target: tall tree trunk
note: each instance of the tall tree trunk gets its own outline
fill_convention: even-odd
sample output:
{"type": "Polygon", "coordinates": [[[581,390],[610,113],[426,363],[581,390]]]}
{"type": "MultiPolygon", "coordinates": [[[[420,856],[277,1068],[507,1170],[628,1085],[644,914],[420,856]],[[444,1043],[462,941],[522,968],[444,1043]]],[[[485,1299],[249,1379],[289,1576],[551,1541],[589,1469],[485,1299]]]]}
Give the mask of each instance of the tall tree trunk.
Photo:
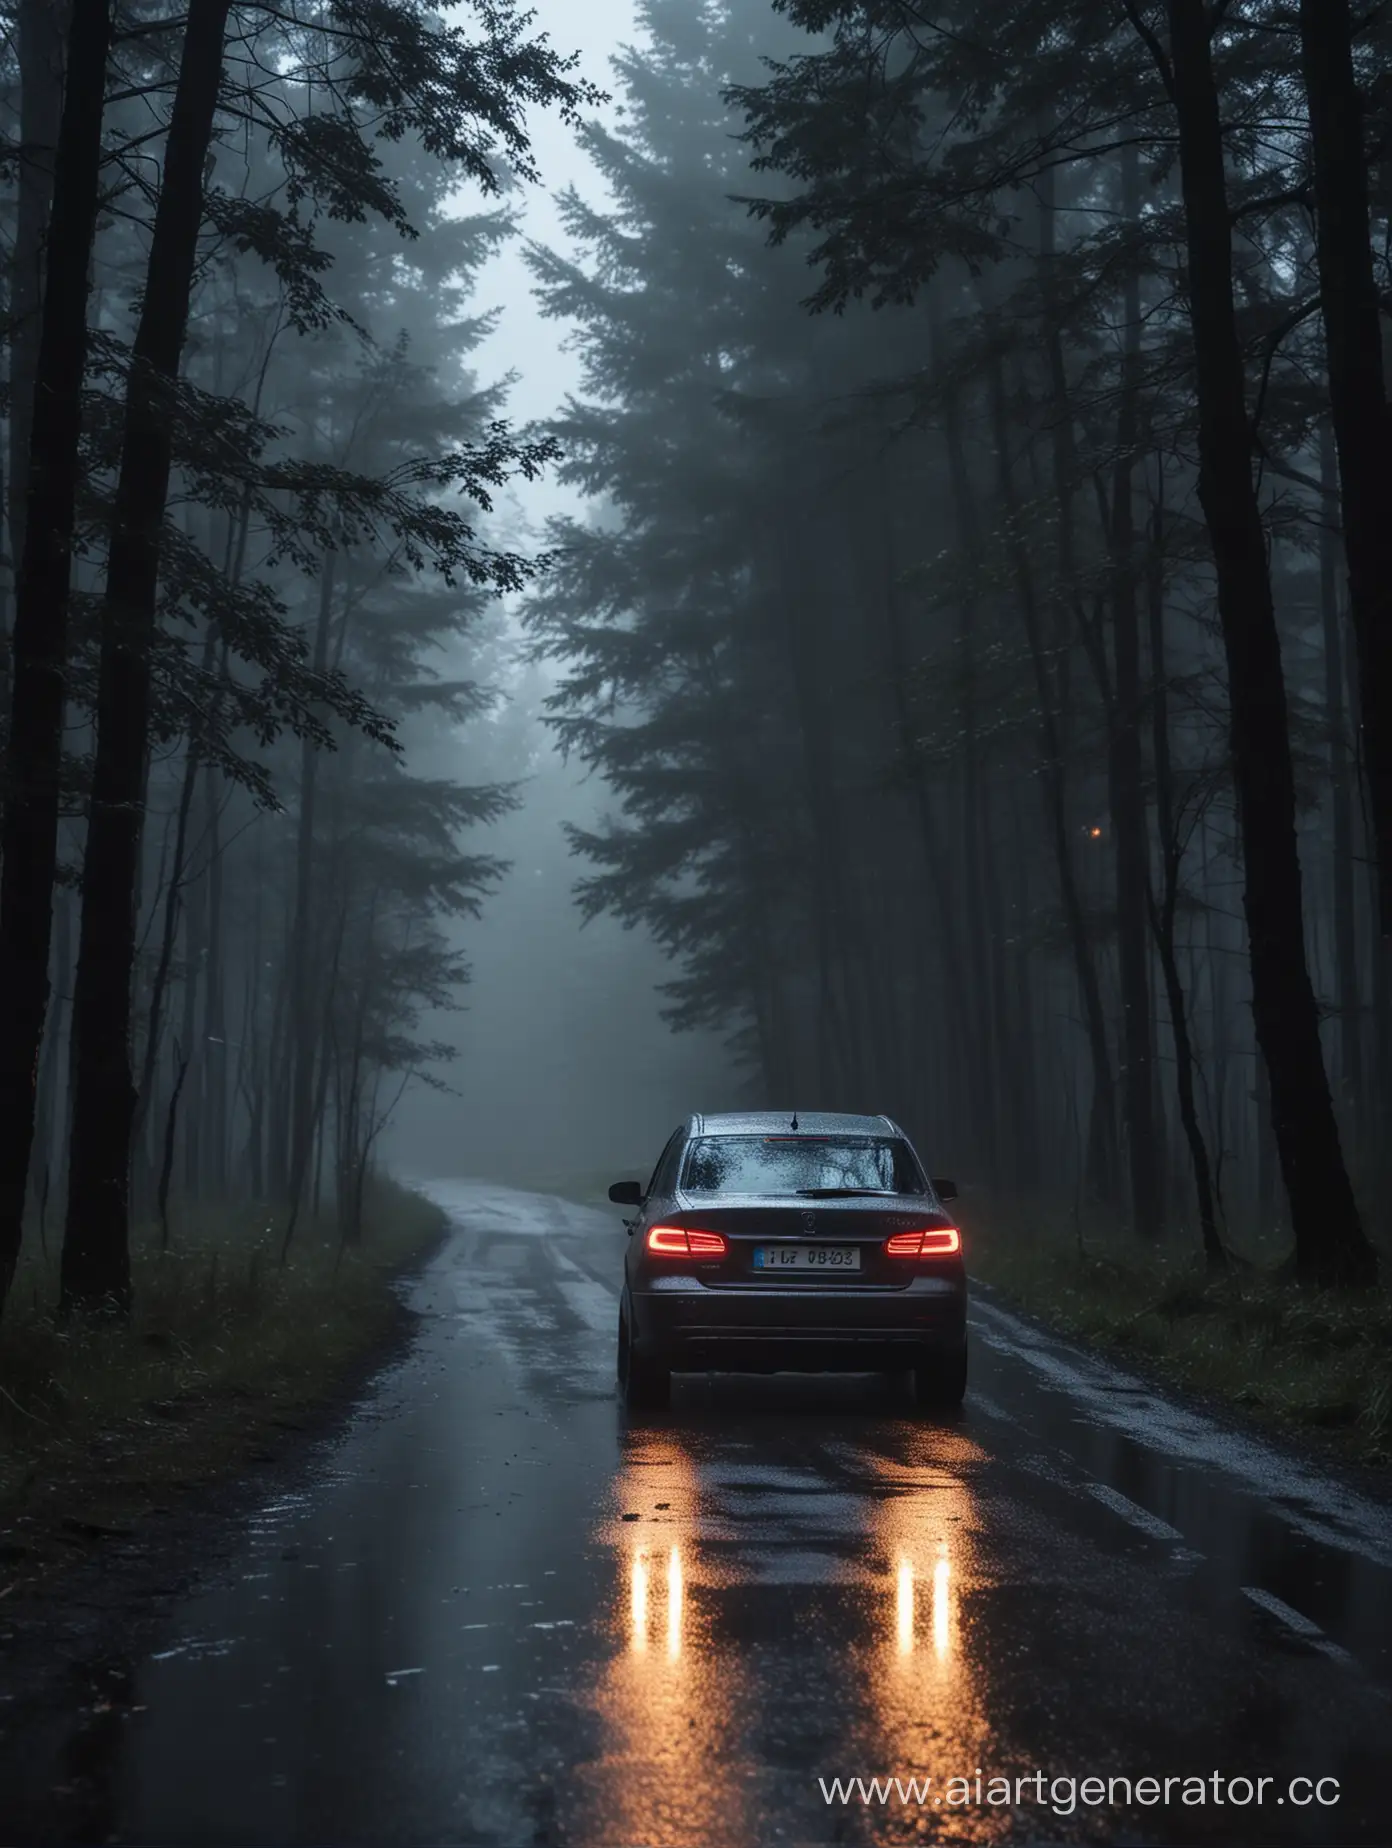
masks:
{"type": "Polygon", "coordinates": [[[37,1069],[47,1007],[61,777],[72,548],[78,471],[82,389],[87,351],[87,275],[96,222],[106,66],[111,34],[110,0],[73,0],[34,394],[42,412],[33,419],[26,515],[26,543],[18,575],[11,652],[11,723],[6,765],[0,905],[0,1173],[0,1312],[8,1294],[20,1248],[35,1117],[37,1069]]]}
{"type": "MultiPolygon", "coordinates": [[[[41,317],[47,238],[53,198],[56,154],[62,120],[63,68],[70,10],[67,0],[18,0],[17,45],[20,80],[20,140],[15,230],[10,282],[9,387],[9,472],[7,500],[11,568],[17,573],[24,543],[36,372],[42,329],[41,317]]],[[[8,692],[8,637],[0,645],[4,659],[0,709],[8,692]]]]}
{"type": "Polygon", "coordinates": [[[993,425],[1001,501],[1009,526],[1008,547],[1035,680],[1039,716],[1045,814],[1058,874],[1060,896],[1082,1006],[1093,1081],[1086,1154],[1087,1184],[1096,1201],[1112,1202],[1116,1178],[1115,1093],[1100,982],[1079,888],[1068,822],[1063,743],[1039,609],[1039,599],[1010,458],[1010,433],[1004,381],[998,357],[992,375],[993,425]]]}
{"type": "Polygon", "coordinates": [[[1291,1212],[1299,1277],[1323,1285],[1372,1283],[1378,1260],[1362,1229],[1340,1142],[1320,1040],[1318,1013],[1304,941],[1301,870],[1295,830],[1295,792],[1286,695],[1262,517],[1252,471],[1252,436],[1235,310],[1232,223],[1226,187],[1224,142],[1206,0],[1169,0],[1173,91],[1177,114],[1188,249],[1189,309],[1194,341],[1199,419],[1199,492],[1217,567],[1218,606],[1227,659],[1233,772],[1239,808],[1255,1029],[1271,1084],[1274,1133],[1291,1212]]]}
{"type": "MultiPolygon", "coordinates": [[[[1206,810],[1199,822],[1203,941],[1198,956],[1191,942],[1186,991],[1197,998],[1207,987],[1207,1009],[1211,1046],[1207,1068],[1208,1138],[1214,1159],[1214,1196],[1220,1220],[1227,1219],[1222,1190],[1223,1167],[1231,1151],[1227,1115],[1232,1059],[1230,1049],[1235,1041],[1229,1004],[1230,976],[1234,946],[1228,944],[1221,890],[1215,891],[1214,867],[1216,855],[1206,810]]],[[[1241,1120],[1248,1121],[1251,1113],[1245,1109],[1241,1120]]],[[[1196,1066],[1203,1070],[1202,1061],[1196,1059],[1196,1066]]]]}
{"type": "Polygon", "coordinates": [[[74,1080],[73,1071],[76,1024],[75,980],[77,927],[80,900],[76,891],[66,891],[61,886],[55,895],[56,937],[68,975],[66,990],[68,1020],[64,1060],[61,1078],[62,1116],[59,1144],[64,1160],[59,1175],[59,1199],[66,1214],[67,1156],[71,1141],[74,1080]]]}
{"type": "Polygon", "coordinates": [[[266,1100],[267,1192],[278,1203],[289,1199],[291,1158],[290,1143],[292,1042],[290,1037],[291,927],[287,920],[285,940],[286,948],[276,969],[263,1075],[257,1087],[258,1097],[264,1094],[266,1100]]]}
{"type": "Polygon", "coordinates": [[[52,1176],[59,1189],[57,1199],[50,1184],[49,1207],[57,1206],[64,1196],[70,1105],[70,1049],[74,954],[75,895],[60,884],[54,895],[54,970],[57,987],[45,1034],[53,1052],[50,1113],[52,1128],[52,1176]]]}
{"type": "Polygon", "coordinates": [[[252,910],[249,942],[245,945],[244,985],[239,1020],[235,1088],[245,1114],[246,1128],[245,1181],[240,1193],[260,1202],[267,1194],[264,1126],[270,1088],[263,1057],[262,1002],[265,966],[264,893],[261,873],[262,858],[259,838],[252,849],[252,910]]]}
{"type": "Polygon", "coordinates": [[[780,550],[776,595],[793,694],[812,853],[810,873],[818,995],[818,1043],[822,1108],[849,1108],[848,1097],[863,1093],[866,1076],[860,1068],[860,1050],[843,977],[846,963],[844,899],[840,879],[839,825],[822,692],[813,653],[809,592],[805,551],[800,552],[785,533],[780,550]]]}
{"type": "MultiPolygon", "coordinates": [[[[1006,1027],[1002,986],[992,980],[991,958],[1000,947],[992,944],[985,915],[986,897],[982,870],[986,808],[982,795],[982,770],[979,738],[976,639],[981,603],[973,593],[961,597],[954,639],[961,721],[963,787],[956,835],[961,851],[960,888],[965,916],[966,955],[955,949],[953,962],[970,984],[975,1020],[970,1029],[979,1043],[973,1064],[977,1077],[973,1087],[975,1109],[983,1114],[982,1155],[991,1176],[999,1173],[1001,1116],[998,1107],[1001,1075],[1010,1068],[1011,1053],[1002,1054],[1006,1027]]],[[[956,521],[973,570],[981,562],[980,522],[964,440],[960,393],[949,385],[943,401],[943,427],[956,521]]],[[[935,364],[944,350],[936,315],[931,329],[935,364]]]]}
{"type": "MultiPolygon", "coordinates": [[[[1392,1122],[1392,958],[1376,956],[1373,961],[1370,1002],[1374,1026],[1373,1050],[1377,1077],[1376,1086],[1380,1123],[1392,1122]]],[[[1375,1141],[1373,1182],[1385,1199],[1392,1191],[1392,1138],[1383,1133],[1375,1141]]]]}
{"type": "MultiPolygon", "coordinates": [[[[1019,1142],[1013,1169],[1014,1184],[1028,1192],[1044,1178],[1040,1138],[1039,1085],[1042,1068],[1037,1041],[1037,1014],[1028,938],[1023,926],[1029,914],[1032,833],[1034,824],[1026,822],[1018,784],[1012,784],[1010,804],[1016,874],[1014,911],[1016,926],[1009,954],[1013,967],[1013,995],[1010,1008],[1012,1053],[1015,1069],[1015,1099],[1012,1116],[1019,1142]]],[[[1058,1046],[1050,1045],[1051,1062],[1057,1070],[1058,1046]]],[[[996,868],[992,861],[989,876],[994,885],[996,868]]],[[[1074,1178],[1081,1182],[1082,1168],[1074,1178]]]]}
{"type": "MultiPolygon", "coordinates": [[[[261,1039],[257,977],[259,972],[257,962],[252,960],[247,973],[241,1013],[241,1040],[238,1047],[237,1088],[246,1119],[245,1168],[245,1192],[254,1200],[261,1200],[267,1193],[264,1128],[268,1087],[260,1059],[261,1039]]],[[[259,947],[259,928],[253,937],[253,948],[259,947]]]]}
{"type": "Polygon", "coordinates": [[[1164,506],[1157,506],[1149,588],[1149,635],[1151,658],[1153,754],[1162,876],[1160,898],[1149,907],[1164,985],[1175,1056],[1176,1096],[1180,1121],[1190,1158],[1200,1222],[1201,1243],[1209,1270],[1220,1271],[1228,1266],[1218,1227],[1212,1168],[1199,1117],[1195,1085],[1196,1064],[1188,1017],[1186,995],[1178,961],[1176,928],[1183,852],[1175,806],[1169,732],[1169,689],[1164,630],[1165,581],[1163,564],[1164,506]]]}
{"type": "Polygon", "coordinates": [[[224,959],[224,878],[218,775],[212,765],[205,767],[203,780],[206,806],[207,868],[206,958],[204,992],[205,1007],[202,1051],[205,1074],[203,1145],[210,1189],[218,1197],[224,1196],[227,1184],[228,1086],[228,1059],[224,959]]]}
{"type": "MultiPolygon", "coordinates": [[[[1114,687],[1109,744],[1109,779],[1116,871],[1118,967],[1122,1009],[1121,1082],[1134,1230],[1154,1240],[1161,1230],[1160,1170],[1154,1114],[1155,1082],[1147,930],[1150,860],[1142,735],[1143,712],[1134,482],[1138,437],[1141,352],[1141,298],[1139,276],[1133,261],[1129,265],[1124,291],[1125,344],[1118,420],[1112,532],[1114,687]]],[[[1122,153],[1123,219],[1128,228],[1138,228],[1141,217],[1139,155],[1134,146],[1122,153]]]]}
{"type": "Polygon", "coordinates": [[[42,1048],[37,1093],[36,1124],[31,1192],[39,1207],[39,1228],[41,1239],[45,1239],[48,1208],[52,1199],[52,1181],[63,1160],[62,1107],[64,1094],[63,1025],[65,1002],[71,988],[70,896],[59,887],[54,894],[53,1001],[49,1011],[42,1048]]]}
{"type": "Polygon", "coordinates": [[[1377,865],[1380,927],[1387,948],[1392,951],[1392,423],[1388,408],[1380,306],[1372,245],[1370,191],[1364,145],[1364,107],[1353,58],[1353,16],[1350,0],[1299,0],[1302,58],[1311,132],[1319,273],[1333,424],[1337,443],[1352,622],[1358,653],[1362,757],[1377,865]]]}
{"type": "MultiPolygon", "coordinates": [[[[1064,827],[1060,864],[1062,896],[1069,923],[1094,1076],[1088,1128],[1086,1168],[1093,1198],[1110,1206],[1117,1200],[1120,1180],[1115,1089],[1094,946],[1088,938],[1066,835],[1066,771],[1063,747],[1068,734],[1074,612],[1079,604],[1078,556],[1075,503],[1080,479],[1073,403],[1062,332],[1065,309],[1058,286],[1057,241],[1057,167],[1047,162],[1038,180],[1042,336],[1048,375],[1052,489],[1057,512],[1055,579],[1049,604],[1051,633],[1045,638],[1026,607],[1035,637],[1029,642],[1037,679],[1050,710],[1043,722],[1056,741],[1049,771],[1051,821],[1056,833],[1064,827]],[[1056,666],[1050,675],[1044,664],[1051,650],[1056,666]]],[[[997,448],[1002,446],[1004,391],[997,359],[997,448]]],[[[1017,521],[1018,502],[1010,485],[1011,524],[1017,521]]],[[[1107,698],[1105,662],[1095,657],[1107,698]]],[[[1052,104],[1040,128],[1046,136],[1052,121],[1052,104]]],[[[1008,475],[1008,457],[1002,454],[998,465],[1008,475]]],[[[1021,578],[1020,553],[1017,547],[1016,577],[1021,578]]],[[[1032,590],[1027,587],[1028,602],[1037,603],[1032,590]]]]}
{"type": "Polygon", "coordinates": [[[360,1167],[370,1146],[370,1139],[363,1136],[363,1093],[366,1081],[364,1052],[366,1022],[374,997],[376,959],[371,948],[379,894],[374,891],[364,936],[365,950],[355,1012],[351,1045],[346,1057],[346,1074],[342,1083],[347,1106],[341,1111],[336,1153],[337,1157],[336,1189],[341,1242],[347,1244],[356,1242],[356,1207],[360,1194],[358,1179],[360,1167]]]}
{"type": "MultiPolygon", "coordinates": [[[[175,814],[174,838],[164,900],[159,950],[151,985],[145,1040],[132,1134],[138,1137],[153,1103],[154,1084],[163,1029],[164,1004],[172,971],[187,871],[188,829],[199,759],[197,739],[190,740],[186,753],[178,805],[175,814]]],[[[190,1046],[189,1028],[186,1020],[183,1044],[190,1046]]]]}
{"type": "MultiPolygon", "coordinates": [[[[943,1004],[960,1046],[970,1093],[975,1100],[976,1134],[982,1135],[981,1123],[991,1121],[989,1078],[984,1059],[990,1041],[972,1018],[972,1004],[982,991],[969,977],[961,924],[954,906],[941,907],[912,934],[921,970],[930,941],[939,971],[943,1004]]],[[[886,670],[895,727],[904,750],[912,750],[912,714],[908,688],[911,667],[897,578],[889,481],[883,468],[876,472],[875,505],[864,507],[867,526],[879,535],[872,549],[878,569],[880,602],[883,614],[886,670]]],[[[911,791],[928,891],[935,890],[945,875],[947,855],[929,784],[921,769],[914,768],[911,791]]]]}
{"type": "MultiPolygon", "coordinates": [[[[316,1061],[327,1056],[319,1035],[320,1012],[314,955],[317,927],[315,893],[318,750],[308,738],[301,743],[300,801],[297,825],[294,908],[289,953],[288,1036],[291,1064],[288,1169],[289,1223],[293,1230],[310,1161],[313,1137],[316,1061]]],[[[320,578],[313,658],[316,674],[328,669],[337,560],[332,551],[324,556],[320,578]]]]}
{"type": "Polygon", "coordinates": [[[1276,1183],[1278,1159],[1272,1116],[1272,1092],[1269,1070],[1258,1050],[1254,1068],[1255,1082],[1251,1097],[1252,1108],[1247,1117],[1255,1126],[1255,1157],[1256,1209],[1258,1225],[1263,1232],[1269,1232],[1278,1220],[1276,1183]]]}
{"type": "Polygon", "coordinates": [[[169,1199],[176,1144],[178,1107],[189,1064],[189,1057],[176,1039],[174,1047],[175,1075],[166,1114],[156,1188],[156,1208],[160,1226],[160,1251],[165,1254],[169,1249],[171,1241],[169,1211],[169,1199]]]}
{"type": "Polygon", "coordinates": [[[1023,1193],[1037,1186],[1041,1177],[1035,1070],[1026,1062],[1022,1047],[1032,1042],[1033,1013],[1027,966],[1028,951],[1022,937],[1024,865],[1016,864],[1017,897],[1009,911],[1001,882],[1001,859],[992,841],[993,806],[984,787],[978,791],[978,816],[986,846],[980,858],[983,923],[987,935],[994,1030],[994,1068],[1002,1075],[1009,1127],[1006,1155],[1006,1176],[1012,1188],[1023,1193]]]}
{"type": "Polygon", "coordinates": [[[302,1210],[305,1177],[316,1145],[320,1137],[335,1052],[334,1015],[338,997],[336,993],[350,906],[349,898],[345,894],[340,905],[330,964],[322,992],[322,1014],[318,1021],[317,1050],[318,1056],[314,1090],[310,1098],[307,1131],[310,1141],[304,1152],[304,1166],[292,1177],[287,1220],[280,1251],[280,1264],[286,1264],[302,1210]]]}
{"type": "MultiPolygon", "coordinates": [[[[1010,1184],[1020,1189],[1036,1179],[1037,1155],[1030,1076],[1020,1070],[1018,1037],[1012,1026],[1006,944],[1007,926],[1002,904],[997,860],[991,845],[991,806],[986,789],[978,717],[976,629],[980,606],[975,597],[966,597],[957,615],[956,654],[962,709],[963,797],[961,823],[963,873],[974,984],[980,995],[980,1019],[989,1034],[990,1053],[985,1067],[1003,1083],[1008,1102],[1010,1184]]],[[[944,395],[943,426],[955,520],[973,566],[982,558],[982,522],[967,455],[960,394],[954,388],[944,395]]],[[[940,331],[933,323],[934,352],[939,351],[940,331]]]]}
{"type": "Polygon", "coordinates": [[[171,462],[171,436],[164,390],[178,372],[186,332],[203,202],[203,178],[219,91],[229,0],[190,0],[126,398],[122,446],[102,612],[96,748],[86,851],[77,979],[78,1042],[68,1209],[61,1272],[62,1309],[108,1305],[123,1311],[129,1304],[129,1163],[135,1102],[130,1039],[136,893],[149,735],[151,668],[163,523],[171,462]]]}
{"type": "Polygon", "coordinates": [[[183,1109],[183,1188],[190,1197],[198,1197],[203,1192],[203,1165],[201,1157],[202,1114],[196,1106],[198,1089],[203,1075],[203,1062],[194,1058],[200,990],[205,968],[206,932],[204,909],[206,901],[206,885],[200,878],[187,881],[183,916],[183,953],[184,973],[179,1038],[186,1058],[192,1066],[194,1092],[183,1109]]]}
{"type": "Polygon", "coordinates": [[[1347,737],[1346,671],[1341,600],[1338,593],[1339,537],[1332,524],[1337,463],[1332,431],[1327,425],[1322,438],[1322,477],[1325,489],[1321,535],[1321,593],[1323,622],[1326,724],[1329,754],[1332,820],[1332,870],[1337,1004],[1339,1019],[1339,1086],[1359,1139],[1364,1107],[1363,1006],[1359,980],[1353,791],[1347,737]]]}

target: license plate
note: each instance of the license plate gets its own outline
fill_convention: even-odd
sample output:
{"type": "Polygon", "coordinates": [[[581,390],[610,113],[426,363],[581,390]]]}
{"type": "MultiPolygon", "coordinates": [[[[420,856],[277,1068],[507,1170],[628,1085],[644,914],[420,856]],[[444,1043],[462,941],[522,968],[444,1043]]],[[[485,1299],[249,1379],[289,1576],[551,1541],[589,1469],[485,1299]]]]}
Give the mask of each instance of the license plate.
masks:
{"type": "Polygon", "coordinates": [[[859,1271],[861,1251],[856,1247],[841,1247],[817,1245],[779,1245],[754,1249],[753,1267],[760,1270],[835,1271],[859,1271]]]}

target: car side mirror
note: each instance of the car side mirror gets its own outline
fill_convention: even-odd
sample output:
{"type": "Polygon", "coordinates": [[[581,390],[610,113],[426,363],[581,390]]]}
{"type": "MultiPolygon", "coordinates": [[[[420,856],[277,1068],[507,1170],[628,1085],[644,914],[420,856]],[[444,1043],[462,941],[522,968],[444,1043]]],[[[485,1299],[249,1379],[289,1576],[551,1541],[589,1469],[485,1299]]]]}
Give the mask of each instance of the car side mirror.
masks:
{"type": "Polygon", "coordinates": [[[955,1200],[960,1196],[956,1181],[946,1178],[933,1177],[932,1185],[935,1192],[942,1201],[947,1202],[955,1200]]]}
{"type": "Polygon", "coordinates": [[[643,1196],[642,1184],[638,1181],[629,1180],[613,1183],[608,1190],[608,1198],[612,1203],[620,1205],[637,1205],[641,1203],[643,1196]]]}

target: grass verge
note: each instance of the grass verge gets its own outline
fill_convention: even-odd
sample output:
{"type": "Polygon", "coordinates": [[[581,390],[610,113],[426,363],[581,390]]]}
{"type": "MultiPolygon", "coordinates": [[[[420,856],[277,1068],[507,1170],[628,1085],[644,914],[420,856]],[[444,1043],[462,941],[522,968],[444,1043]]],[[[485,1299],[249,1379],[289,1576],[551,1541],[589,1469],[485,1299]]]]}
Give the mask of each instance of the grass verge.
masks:
{"type": "Polygon", "coordinates": [[[1310,1292],[1277,1277],[1276,1254],[1238,1255],[1228,1276],[1209,1277],[1196,1251],[1172,1245],[1149,1248],[1098,1227],[1079,1227],[1067,1216],[1018,1202],[963,1202],[971,1271],[1022,1309],[1062,1332],[1093,1344],[1187,1390],[1226,1402],[1265,1423],[1311,1438],[1323,1449],[1360,1463],[1383,1465],[1392,1460],[1392,1296],[1385,1287],[1369,1293],[1310,1292]]]}
{"type": "Polygon", "coordinates": [[[130,1531],[147,1514],[173,1510],[179,1498],[268,1458],[267,1446],[285,1429],[302,1429],[313,1413],[340,1395],[404,1325],[406,1313],[391,1281],[427,1253],[446,1227],[440,1208],[386,1179],[378,1179],[366,1204],[362,1244],[342,1251],[328,1223],[302,1223],[285,1266],[278,1261],[283,1227],[269,1209],[203,1210],[190,1217],[174,1248],[162,1255],[152,1233],[136,1237],[132,1254],[135,1306],[127,1326],[59,1329],[50,1311],[57,1290],[52,1257],[32,1254],[22,1269],[0,1330],[0,1598],[42,1578],[90,1540],[130,1531]]]}

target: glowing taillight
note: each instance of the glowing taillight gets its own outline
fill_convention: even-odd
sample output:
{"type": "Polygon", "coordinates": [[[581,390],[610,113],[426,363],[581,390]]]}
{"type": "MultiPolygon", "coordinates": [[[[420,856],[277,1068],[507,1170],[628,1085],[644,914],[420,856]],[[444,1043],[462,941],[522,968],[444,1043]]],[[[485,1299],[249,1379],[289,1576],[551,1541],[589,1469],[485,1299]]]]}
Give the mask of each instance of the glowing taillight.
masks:
{"type": "Polygon", "coordinates": [[[695,1230],[659,1225],[650,1229],[646,1242],[647,1251],[660,1255],[714,1257],[723,1256],[728,1248],[723,1235],[703,1230],[695,1230]]]}
{"type": "Polygon", "coordinates": [[[647,1236],[647,1247],[649,1251],[662,1254],[685,1255],[689,1253],[687,1234],[684,1230],[663,1226],[653,1226],[647,1236]]]}
{"type": "Polygon", "coordinates": [[[935,1227],[893,1234],[887,1240],[884,1248],[888,1256],[903,1258],[936,1257],[958,1254],[961,1249],[961,1235],[957,1227],[935,1227]]]}

